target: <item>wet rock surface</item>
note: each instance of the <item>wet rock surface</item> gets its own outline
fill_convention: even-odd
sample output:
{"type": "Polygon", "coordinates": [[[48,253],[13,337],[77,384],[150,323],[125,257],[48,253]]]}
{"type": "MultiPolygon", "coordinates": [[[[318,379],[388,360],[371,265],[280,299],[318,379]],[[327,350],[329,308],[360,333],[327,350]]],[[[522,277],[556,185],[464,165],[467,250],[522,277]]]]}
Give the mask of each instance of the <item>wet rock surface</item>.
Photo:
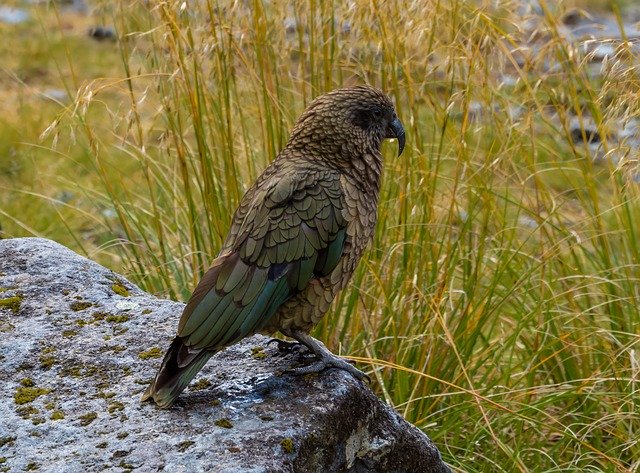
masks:
{"type": "Polygon", "coordinates": [[[431,440],[376,397],[369,388],[342,371],[328,370],[317,376],[297,377],[281,373],[299,362],[298,355],[281,356],[265,337],[255,336],[213,357],[172,409],[160,410],[150,403],[140,404],[139,398],[156,369],[170,341],[183,305],[146,294],[122,277],[49,240],[26,238],[0,240],[0,379],[0,471],[128,471],[307,472],[443,472],[448,471],[431,440]]]}

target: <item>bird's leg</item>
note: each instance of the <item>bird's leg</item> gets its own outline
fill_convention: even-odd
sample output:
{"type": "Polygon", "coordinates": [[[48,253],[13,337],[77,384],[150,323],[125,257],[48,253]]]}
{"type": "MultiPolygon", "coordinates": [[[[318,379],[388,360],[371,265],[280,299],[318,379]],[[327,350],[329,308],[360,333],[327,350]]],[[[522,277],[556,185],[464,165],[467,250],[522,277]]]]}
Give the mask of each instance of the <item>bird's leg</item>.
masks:
{"type": "Polygon", "coordinates": [[[310,350],[315,354],[318,360],[309,365],[288,370],[287,372],[301,375],[313,373],[317,373],[327,368],[333,367],[347,371],[355,377],[360,380],[366,379],[370,382],[370,377],[344,360],[330,352],[323,343],[306,333],[298,331],[291,331],[291,336],[310,350]]]}
{"type": "Polygon", "coordinates": [[[299,349],[305,346],[298,342],[290,342],[276,338],[273,338],[267,342],[267,346],[273,343],[275,343],[279,352],[287,354],[295,352],[301,350],[299,349]]]}

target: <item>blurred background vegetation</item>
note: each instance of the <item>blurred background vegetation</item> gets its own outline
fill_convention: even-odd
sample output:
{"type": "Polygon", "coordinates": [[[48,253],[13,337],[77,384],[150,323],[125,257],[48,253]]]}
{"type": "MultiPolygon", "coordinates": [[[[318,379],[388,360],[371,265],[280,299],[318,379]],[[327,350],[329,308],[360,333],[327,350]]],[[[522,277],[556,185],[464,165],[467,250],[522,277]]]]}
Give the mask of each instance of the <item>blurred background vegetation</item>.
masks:
{"type": "Polygon", "coordinates": [[[429,434],[456,472],[635,471],[640,467],[640,335],[639,150],[638,13],[632,2],[423,0],[419,2],[317,1],[119,1],[111,2],[3,2],[0,13],[0,237],[41,236],[55,240],[127,276],[145,290],[163,297],[185,300],[222,242],[239,198],[286,141],[291,124],[314,96],[342,85],[368,82],[389,92],[407,129],[407,148],[401,158],[395,158],[395,144],[385,145],[386,166],[376,238],[352,282],[314,333],[333,350],[353,358],[372,375],[375,390],[409,420],[429,434]]]}

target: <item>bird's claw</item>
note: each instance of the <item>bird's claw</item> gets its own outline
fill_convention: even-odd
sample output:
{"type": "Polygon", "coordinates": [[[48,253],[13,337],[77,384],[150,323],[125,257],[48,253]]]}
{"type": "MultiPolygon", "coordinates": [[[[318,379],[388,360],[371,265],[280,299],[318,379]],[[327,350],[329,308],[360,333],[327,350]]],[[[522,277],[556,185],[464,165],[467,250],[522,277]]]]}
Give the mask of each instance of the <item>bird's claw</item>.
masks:
{"type": "Polygon", "coordinates": [[[268,346],[273,343],[277,344],[277,348],[280,353],[288,354],[300,351],[300,349],[304,347],[301,343],[297,342],[290,342],[276,338],[273,338],[266,343],[267,347],[268,346]]]}
{"type": "Polygon", "coordinates": [[[330,357],[322,357],[316,361],[306,366],[296,368],[292,368],[285,371],[287,373],[298,375],[303,375],[315,373],[318,373],[328,368],[337,368],[346,371],[359,380],[365,380],[370,384],[372,379],[366,374],[351,364],[351,361],[346,361],[343,359],[336,356],[330,357]]]}

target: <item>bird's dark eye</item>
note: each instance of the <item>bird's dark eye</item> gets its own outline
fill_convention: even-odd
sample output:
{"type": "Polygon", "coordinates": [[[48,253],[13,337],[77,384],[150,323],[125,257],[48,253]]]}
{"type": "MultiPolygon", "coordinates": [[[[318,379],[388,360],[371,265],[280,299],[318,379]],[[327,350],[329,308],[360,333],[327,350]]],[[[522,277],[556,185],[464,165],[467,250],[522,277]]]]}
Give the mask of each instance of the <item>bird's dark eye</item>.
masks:
{"type": "Polygon", "coordinates": [[[354,123],[361,128],[368,129],[375,124],[380,121],[383,115],[383,110],[379,107],[375,107],[371,108],[364,108],[357,111],[354,116],[354,123]]]}

